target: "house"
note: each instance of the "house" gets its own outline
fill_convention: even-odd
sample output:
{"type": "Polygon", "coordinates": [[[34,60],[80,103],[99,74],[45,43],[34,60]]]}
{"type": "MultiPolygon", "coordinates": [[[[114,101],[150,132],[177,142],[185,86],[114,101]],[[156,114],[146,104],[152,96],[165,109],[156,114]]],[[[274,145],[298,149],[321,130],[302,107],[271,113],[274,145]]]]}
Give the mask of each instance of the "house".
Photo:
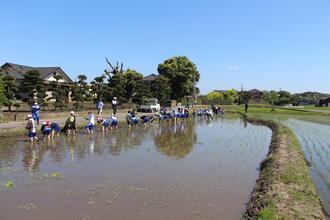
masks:
{"type": "Polygon", "coordinates": [[[252,89],[248,91],[248,92],[250,96],[250,100],[256,102],[260,102],[262,99],[263,92],[257,89],[252,89]]]}
{"type": "MultiPolygon", "coordinates": [[[[17,64],[11,63],[4,63],[6,64],[2,65],[0,69],[3,74],[11,76],[15,78],[17,83],[21,83],[24,79],[24,75],[30,70],[38,70],[40,73],[41,78],[45,81],[46,85],[50,83],[48,82],[55,81],[54,75],[61,75],[62,77],[63,78],[58,81],[70,87],[72,87],[71,86],[73,82],[67,74],[59,67],[34,67],[17,64]]],[[[51,91],[47,91],[47,95],[51,97],[51,91]]],[[[68,94],[69,98],[70,94],[68,94]]]]}
{"type": "Polygon", "coordinates": [[[144,77],[143,77],[142,81],[146,86],[149,93],[150,91],[152,82],[156,79],[157,75],[155,74],[152,74],[148,75],[144,77]]]}
{"type": "Polygon", "coordinates": [[[319,101],[319,106],[322,107],[330,107],[330,97],[325,97],[327,98],[321,98],[319,101]]]}

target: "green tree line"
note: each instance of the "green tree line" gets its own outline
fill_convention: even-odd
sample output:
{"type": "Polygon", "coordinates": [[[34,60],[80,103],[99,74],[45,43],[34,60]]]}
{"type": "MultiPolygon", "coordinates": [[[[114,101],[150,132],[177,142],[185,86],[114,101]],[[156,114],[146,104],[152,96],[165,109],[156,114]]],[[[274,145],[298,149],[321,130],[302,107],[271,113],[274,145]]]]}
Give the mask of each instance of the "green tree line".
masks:
{"type": "Polygon", "coordinates": [[[122,103],[134,103],[139,104],[143,103],[146,99],[156,97],[161,103],[165,103],[172,99],[181,99],[192,94],[197,91],[196,85],[200,78],[196,65],[185,56],[177,56],[166,60],[158,65],[158,75],[155,76],[155,80],[148,82],[143,81],[143,75],[137,71],[129,68],[124,69],[122,64],[118,64],[114,65],[107,59],[108,68],[101,74],[92,80],[87,78],[85,74],[80,74],[72,85],[64,84],[60,82],[62,77],[59,75],[54,75],[55,81],[45,83],[41,77],[40,72],[34,69],[30,70],[24,74],[24,78],[21,83],[17,83],[15,78],[2,73],[0,84],[0,102],[11,110],[11,107],[19,100],[29,104],[37,101],[42,106],[46,106],[51,102],[55,110],[62,109],[67,106],[69,94],[74,103],[74,107],[78,110],[82,108],[85,101],[92,101],[96,102],[100,100],[110,103],[115,96],[122,103]],[[52,92],[47,96],[46,91],[52,92]]]}

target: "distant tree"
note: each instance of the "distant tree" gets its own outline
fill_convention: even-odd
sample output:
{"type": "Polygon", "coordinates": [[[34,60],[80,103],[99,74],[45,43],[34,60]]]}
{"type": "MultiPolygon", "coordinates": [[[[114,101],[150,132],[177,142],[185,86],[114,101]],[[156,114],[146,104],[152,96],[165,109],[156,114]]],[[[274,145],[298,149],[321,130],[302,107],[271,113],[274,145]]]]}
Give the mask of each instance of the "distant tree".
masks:
{"type": "Polygon", "coordinates": [[[241,91],[239,92],[238,93],[238,104],[242,104],[249,103],[250,97],[251,99],[251,94],[247,91],[241,91]]]}
{"type": "Polygon", "coordinates": [[[236,90],[230,89],[232,90],[228,90],[224,93],[223,97],[224,95],[224,103],[227,104],[231,105],[235,103],[234,102],[238,100],[238,94],[236,90]]]}
{"type": "Polygon", "coordinates": [[[294,95],[291,95],[291,103],[295,106],[299,106],[303,101],[304,103],[304,97],[300,95],[296,94],[292,94],[294,95]]]}
{"type": "Polygon", "coordinates": [[[278,101],[274,104],[277,105],[286,105],[292,103],[291,96],[291,94],[287,91],[282,91],[284,90],[278,92],[278,101]]]}
{"type": "Polygon", "coordinates": [[[222,93],[214,91],[207,93],[206,96],[207,101],[208,99],[208,104],[222,104],[222,103],[224,99],[224,95],[222,93]]]}
{"type": "Polygon", "coordinates": [[[16,82],[14,81],[16,81],[14,77],[8,75],[4,75],[2,78],[2,83],[3,83],[5,99],[3,104],[6,106],[8,106],[8,110],[11,111],[11,108],[14,103],[15,103],[15,99],[18,91],[19,91],[19,89],[16,82]]]}
{"type": "Polygon", "coordinates": [[[102,75],[98,77],[95,77],[93,81],[91,83],[91,94],[94,99],[95,103],[96,102],[101,99],[104,100],[104,97],[108,96],[106,94],[108,88],[104,82],[105,77],[106,76],[102,75]]]}
{"type": "Polygon", "coordinates": [[[279,99],[279,96],[277,92],[273,90],[269,91],[265,91],[267,90],[263,91],[262,99],[272,105],[275,105],[273,104],[278,103],[279,99]]]}
{"type": "Polygon", "coordinates": [[[160,102],[161,103],[163,104],[170,100],[171,88],[169,83],[169,79],[163,75],[158,75],[151,85],[151,90],[152,96],[156,97],[160,102]]]}
{"type": "Polygon", "coordinates": [[[124,71],[123,70],[123,63],[120,64],[120,67],[118,61],[114,66],[106,57],[106,61],[109,66],[109,68],[104,71],[104,73],[107,78],[108,82],[107,87],[108,85],[108,90],[111,96],[110,101],[113,97],[117,97],[118,101],[122,103],[127,101],[125,88],[126,84],[126,79],[123,75],[124,71]]]}
{"type": "MultiPolygon", "coordinates": [[[[136,93],[139,88],[139,87],[143,86],[142,83],[142,81],[143,75],[134,70],[128,69],[123,73],[123,77],[125,78],[125,87],[124,85],[125,93],[125,98],[131,102],[133,101],[133,96],[136,96],[136,93]]],[[[144,94],[139,94],[142,95],[144,94]]]]}
{"type": "Polygon", "coordinates": [[[190,61],[187,57],[183,56],[179,56],[177,57],[173,57],[169,59],[158,65],[158,73],[164,76],[169,79],[169,83],[171,88],[171,99],[179,100],[185,96],[192,95],[195,85],[199,81],[200,75],[194,63],[190,61]]]}
{"type": "Polygon", "coordinates": [[[52,96],[46,99],[49,100],[55,100],[53,104],[55,109],[55,112],[59,107],[63,112],[63,107],[67,107],[66,103],[68,96],[69,89],[60,82],[58,81],[62,79],[62,76],[60,75],[54,75],[55,81],[50,82],[49,87],[50,85],[50,89],[52,92],[52,96]]]}
{"type": "Polygon", "coordinates": [[[7,99],[5,95],[5,91],[3,83],[1,77],[0,78],[0,108],[4,103],[5,105],[5,103],[7,99]]]}
{"type": "Polygon", "coordinates": [[[74,82],[74,84],[72,88],[72,92],[71,97],[74,102],[75,100],[75,103],[73,104],[76,110],[79,110],[83,108],[82,104],[88,97],[89,91],[89,87],[86,81],[87,79],[88,78],[84,75],[78,75],[78,81],[74,82]]]}
{"type": "Polygon", "coordinates": [[[44,106],[45,104],[45,99],[47,95],[46,92],[46,88],[43,80],[40,76],[40,72],[37,70],[33,69],[28,71],[27,71],[21,84],[20,89],[20,91],[25,94],[22,98],[23,101],[29,104],[31,104],[36,101],[40,104],[38,105],[44,106]]]}

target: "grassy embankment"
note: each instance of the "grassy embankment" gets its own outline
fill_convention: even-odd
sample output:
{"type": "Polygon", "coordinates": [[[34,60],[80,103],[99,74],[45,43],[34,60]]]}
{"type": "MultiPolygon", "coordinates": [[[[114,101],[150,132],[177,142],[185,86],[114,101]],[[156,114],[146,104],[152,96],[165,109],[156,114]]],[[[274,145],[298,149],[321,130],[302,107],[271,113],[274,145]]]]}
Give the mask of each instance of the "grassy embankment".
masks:
{"type": "MultiPolygon", "coordinates": [[[[267,126],[272,129],[273,133],[268,155],[260,166],[260,173],[250,201],[242,219],[325,219],[320,200],[317,194],[315,186],[309,174],[309,171],[302,151],[299,142],[293,132],[288,128],[279,122],[268,120],[260,119],[260,114],[264,113],[272,110],[264,109],[259,109],[254,111],[251,109],[252,113],[243,116],[250,122],[267,126]]],[[[289,110],[281,109],[280,113],[287,114],[289,110]]]]}

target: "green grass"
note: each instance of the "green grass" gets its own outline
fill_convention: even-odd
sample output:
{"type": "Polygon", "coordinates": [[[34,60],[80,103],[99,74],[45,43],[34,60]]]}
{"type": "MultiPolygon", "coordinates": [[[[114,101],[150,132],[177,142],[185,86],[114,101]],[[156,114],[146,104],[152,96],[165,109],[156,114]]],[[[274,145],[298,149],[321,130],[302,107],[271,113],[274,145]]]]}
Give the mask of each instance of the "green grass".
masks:
{"type": "MultiPolygon", "coordinates": [[[[307,219],[322,218],[323,216],[320,200],[317,194],[315,186],[311,178],[301,149],[300,144],[293,131],[281,123],[274,121],[277,125],[279,129],[275,129],[273,124],[273,133],[272,142],[270,148],[271,153],[267,155],[260,174],[260,178],[257,182],[257,187],[258,191],[254,192],[251,201],[253,203],[248,205],[248,214],[254,213],[253,219],[307,219]],[[261,211],[255,208],[262,206],[261,211]],[[278,189],[274,195],[273,189],[278,189]],[[281,211],[276,208],[281,206],[281,211]],[[275,184],[273,188],[272,184],[275,184]]],[[[254,120],[259,123],[264,123],[268,125],[272,124],[268,121],[259,121],[255,119],[265,119],[265,117],[260,117],[260,115],[264,116],[265,114],[255,113],[249,115],[249,119],[253,115],[254,120]]],[[[266,113],[268,119],[273,119],[278,115],[266,113]]],[[[263,109],[259,109],[259,112],[266,111],[263,109]]],[[[287,111],[285,108],[278,111],[287,111]]]]}
{"type": "Polygon", "coordinates": [[[280,179],[286,184],[295,183],[299,184],[303,184],[306,179],[306,177],[304,173],[301,173],[301,169],[300,165],[299,167],[293,166],[289,166],[291,167],[287,167],[285,171],[280,175],[280,179]]]}
{"type": "Polygon", "coordinates": [[[270,198],[268,201],[268,205],[259,211],[258,219],[263,220],[274,220],[279,219],[279,215],[275,205],[273,201],[270,198]]]}

